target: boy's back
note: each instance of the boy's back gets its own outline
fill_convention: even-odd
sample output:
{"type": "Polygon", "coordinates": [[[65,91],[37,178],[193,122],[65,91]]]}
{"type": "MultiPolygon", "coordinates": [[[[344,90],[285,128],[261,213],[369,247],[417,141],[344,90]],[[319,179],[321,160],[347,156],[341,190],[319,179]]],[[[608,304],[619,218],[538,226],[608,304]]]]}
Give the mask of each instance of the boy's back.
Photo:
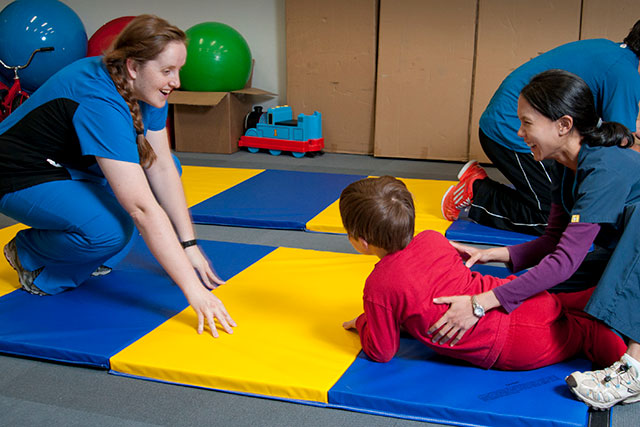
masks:
{"type": "Polygon", "coordinates": [[[511,279],[501,279],[472,272],[465,267],[460,256],[444,236],[434,231],[424,231],[416,236],[406,248],[386,256],[378,262],[366,282],[364,290],[364,315],[356,320],[364,351],[374,360],[383,362],[391,359],[398,351],[400,328],[442,354],[465,360],[485,368],[490,368],[496,360],[504,344],[509,324],[509,316],[502,310],[491,310],[452,348],[448,344],[440,345],[432,343],[427,332],[430,326],[438,320],[449,306],[432,303],[435,297],[455,295],[473,295],[489,290],[511,279]]]}

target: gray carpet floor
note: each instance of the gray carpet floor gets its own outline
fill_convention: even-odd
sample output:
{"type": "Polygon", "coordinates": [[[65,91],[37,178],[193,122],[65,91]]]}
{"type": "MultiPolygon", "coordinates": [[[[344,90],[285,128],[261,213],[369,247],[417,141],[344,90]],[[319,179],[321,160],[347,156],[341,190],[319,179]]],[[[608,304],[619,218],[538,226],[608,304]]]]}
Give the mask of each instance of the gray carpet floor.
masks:
{"type": "MultiPolygon", "coordinates": [[[[286,402],[120,377],[108,374],[104,371],[0,355],[0,426],[195,426],[210,425],[243,426],[429,426],[433,424],[384,417],[286,402]]],[[[264,153],[251,154],[242,151],[229,155],[177,153],[183,164],[192,165],[243,168],[278,169],[335,173],[382,175],[386,174],[410,178],[443,179],[454,180],[462,163],[375,158],[361,155],[331,154],[297,159],[285,154],[274,156],[264,153]]],[[[353,249],[344,236],[300,232],[197,225],[195,230],[199,238],[224,241],[353,253],[353,249]]],[[[617,407],[613,414],[611,425],[615,427],[640,426],[640,404],[617,407]]],[[[504,180],[498,172],[490,168],[488,172],[494,179],[504,180]]],[[[0,226],[7,226],[14,222],[0,215],[0,226]]],[[[337,328],[342,320],[337,319],[337,328]]]]}

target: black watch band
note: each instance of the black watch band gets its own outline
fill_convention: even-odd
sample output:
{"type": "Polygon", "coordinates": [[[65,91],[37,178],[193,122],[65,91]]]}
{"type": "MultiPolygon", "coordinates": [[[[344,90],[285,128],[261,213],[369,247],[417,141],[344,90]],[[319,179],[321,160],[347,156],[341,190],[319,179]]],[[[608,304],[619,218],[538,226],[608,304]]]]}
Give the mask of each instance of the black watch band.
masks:
{"type": "Polygon", "coordinates": [[[186,248],[197,245],[198,244],[196,239],[191,239],[193,240],[182,241],[181,243],[182,247],[186,249],[186,248]]]}

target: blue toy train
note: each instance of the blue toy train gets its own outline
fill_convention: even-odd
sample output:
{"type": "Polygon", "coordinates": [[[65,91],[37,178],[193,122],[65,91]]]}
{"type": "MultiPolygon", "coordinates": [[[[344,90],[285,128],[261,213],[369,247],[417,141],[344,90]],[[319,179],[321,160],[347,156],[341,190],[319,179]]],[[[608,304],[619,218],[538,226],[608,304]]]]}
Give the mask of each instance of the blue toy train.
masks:
{"type": "Polygon", "coordinates": [[[255,107],[254,111],[248,115],[245,121],[245,135],[240,138],[239,147],[246,147],[250,152],[255,153],[262,149],[266,149],[273,155],[279,155],[283,151],[290,151],[294,157],[302,157],[307,153],[318,154],[324,147],[324,139],[322,135],[322,126],[321,113],[316,111],[311,115],[298,114],[297,120],[293,119],[292,108],[286,105],[267,109],[266,113],[262,112],[262,107],[255,107]]]}

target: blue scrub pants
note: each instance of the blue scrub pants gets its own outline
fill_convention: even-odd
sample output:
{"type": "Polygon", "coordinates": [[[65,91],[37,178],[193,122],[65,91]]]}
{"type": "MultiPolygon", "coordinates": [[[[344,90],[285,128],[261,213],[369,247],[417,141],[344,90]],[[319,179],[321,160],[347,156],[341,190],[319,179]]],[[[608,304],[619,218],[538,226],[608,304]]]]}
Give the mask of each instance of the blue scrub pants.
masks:
{"type": "Polygon", "coordinates": [[[122,251],[130,242],[134,227],[132,219],[115,198],[109,187],[97,183],[86,181],[63,180],[44,183],[4,195],[0,200],[0,212],[33,228],[20,231],[16,237],[16,245],[19,259],[24,269],[31,271],[44,267],[34,282],[37,287],[48,294],[57,294],[67,289],[76,287],[86,280],[95,269],[122,251]]]}
{"type": "Polygon", "coordinates": [[[623,216],[624,230],[589,302],[585,308],[586,312],[599,319],[622,334],[635,341],[640,343],[640,204],[626,206],[623,216]]]}

